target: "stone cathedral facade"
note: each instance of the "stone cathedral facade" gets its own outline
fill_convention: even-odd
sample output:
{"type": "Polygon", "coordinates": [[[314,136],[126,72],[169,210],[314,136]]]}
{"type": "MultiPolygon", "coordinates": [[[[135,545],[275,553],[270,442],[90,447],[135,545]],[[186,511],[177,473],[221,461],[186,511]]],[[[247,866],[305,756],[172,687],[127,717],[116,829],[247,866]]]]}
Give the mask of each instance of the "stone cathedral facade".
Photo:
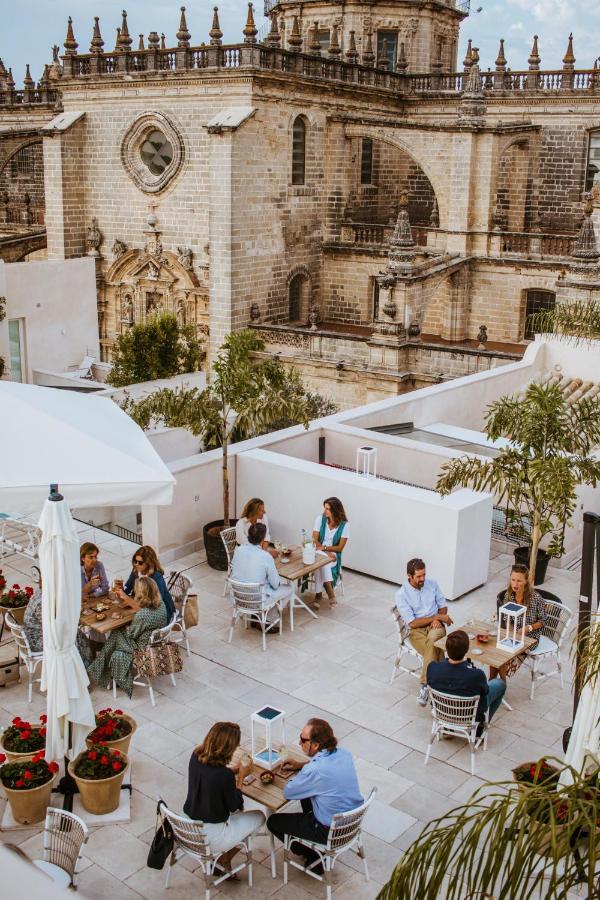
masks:
{"type": "Polygon", "coordinates": [[[115,336],[157,312],[170,311],[184,323],[194,323],[213,354],[228,331],[250,326],[260,330],[269,352],[295,364],[311,385],[344,405],[356,404],[519,359],[529,341],[528,313],[572,298],[587,299],[600,289],[596,235],[600,216],[600,69],[577,66],[572,38],[566,36],[562,69],[548,71],[541,66],[543,43],[534,37],[527,70],[513,71],[503,40],[492,66],[470,44],[464,61],[457,60],[459,29],[468,14],[468,0],[352,0],[346,2],[265,0],[266,27],[258,32],[251,4],[237,44],[224,45],[216,7],[207,33],[192,40],[183,9],[174,11],[174,39],[146,31],[134,40],[132,24],[123,12],[114,49],[107,48],[108,24],[95,19],[84,47],[81,23],[68,23],[62,54],[57,47],[37,86],[27,68],[23,90],[16,90],[12,74],[0,62],[0,256],[12,260],[43,252],[54,261],[88,254],[96,259],[98,309],[102,355],[108,361],[115,336]]]}

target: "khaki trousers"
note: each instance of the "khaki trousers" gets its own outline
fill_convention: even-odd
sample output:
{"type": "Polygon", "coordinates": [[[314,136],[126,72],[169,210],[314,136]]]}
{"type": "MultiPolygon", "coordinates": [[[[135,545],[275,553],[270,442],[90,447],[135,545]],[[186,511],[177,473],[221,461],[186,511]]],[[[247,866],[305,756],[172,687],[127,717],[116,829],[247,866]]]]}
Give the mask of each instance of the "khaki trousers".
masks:
{"type": "Polygon", "coordinates": [[[410,629],[410,639],[413,646],[423,657],[423,664],[420,681],[422,685],[427,683],[427,669],[430,662],[443,659],[444,655],[444,651],[434,646],[435,642],[445,636],[445,628],[433,628],[429,625],[423,627],[410,629]]]}

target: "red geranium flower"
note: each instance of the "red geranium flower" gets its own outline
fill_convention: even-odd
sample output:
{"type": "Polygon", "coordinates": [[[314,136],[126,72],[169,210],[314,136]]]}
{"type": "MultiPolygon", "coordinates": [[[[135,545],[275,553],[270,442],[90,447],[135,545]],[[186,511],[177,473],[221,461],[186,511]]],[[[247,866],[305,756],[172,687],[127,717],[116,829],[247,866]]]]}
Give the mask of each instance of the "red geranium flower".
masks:
{"type": "Polygon", "coordinates": [[[22,779],[18,779],[15,784],[16,788],[21,788],[25,786],[25,781],[22,779]]]}
{"type": "Polygon", "coordinates": [[[20,725],[22,720],[21,719],[18,715],[17,717],[16,717],[12,720],[12,724],[16,726],[18,726],[20,725]]]}
{"type": "Polygon", "coordinates": [[[6,755],[2,753],[0,753],[0,764],[4,763],[6,760],[6,755]]]}
{"type": "Polygon", "coordinates": [[[121,763],[117,761],[114,761],[112,765],[113,770],[116,772],[120,771],[122,767],[121,763]]]}
{"type": "Polygon", "coordinates": [[[117,710],[115,710],[114,713],[116,715],[123,715],[123,711],[119,709],[117,710]]]}
{"type": "Polygon", "coordinates": [[[16,583],[11,587],[16,590],[20,590],[20,585],[16,583]]]}
{"type": "Polygon", "coordinates": [[[29,730],[23,730],[21,733],[21,739],[26,741],[27,739],[28,741],[31,736],[31,731],[29,730]]]}
{"type": "Polygon", "coordinates": [[[41,714],[40,717],[40,721],[45,724],[47,721],[47,715],[45,714],[41,714]]]}
{"type": "Polygon", "coordinates": [[[93,750],[90,750],[87,755],[88,759],[92,760],[96,760],[97,758],[97,752],[93,750]]]}
{"type": "Polygon", "coordinates": [[[54,774],[56,774],[59,770],[59,766],[55,761],[48,763],[48,767],[50,771],[54,774]]]}
{"type": "Polygon", "coordinates": [[[15,595],[15,591],[13,590],[12,590],[8,592],[8,596],[10,599],[14,599],[15,595]]]}
{"type": "Polygon", "coordinates": [[[105,755],[103,755],[100,760],[101,764],[104,765],[108,765],[109,761],[109,758],[105,755]]]}
{"type": "Polygon", "coordinates": [[[107,741],[101,741],[99,742],[101,746],[105,746],[107,745],[107,741]]]}
{"type": "Polygon", "coordinates": [[[45,727],[41,727],[39,732],[40,734],[40,736],[44,737],[46,734],[46,729],[45,727]]]}
{"type": "Polygon", "coordinates": [[[29,586],[28,585],[25,589],[25,593],[30,597],[32,596],[34,592],[33,590],[34,589],[29,586]]]}
{"type": "Polygon", "coordinates": [[[25,770],[23,774],[24,779],[27,780],[31,780],[33,776],[30,770],[25,770]]]}
{"type": "Polygon", "coordinates": [[[113,752],[113,756],[120,756],[121,754],[122,753],[118,750],[116,748],[113,752]]]}

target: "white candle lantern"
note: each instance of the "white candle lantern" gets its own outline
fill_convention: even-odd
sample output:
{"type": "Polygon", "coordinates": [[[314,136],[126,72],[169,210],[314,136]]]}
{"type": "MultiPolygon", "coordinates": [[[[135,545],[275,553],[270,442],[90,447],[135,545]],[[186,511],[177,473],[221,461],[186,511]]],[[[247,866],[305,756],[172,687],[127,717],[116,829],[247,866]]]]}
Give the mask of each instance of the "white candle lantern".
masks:
{"type": "Polygon", "coordinates": [[[500,607],[498,611],[498,620],[497,647],[500,649],[514,651],[524,647],[526,613],[527,607],[517,603],[509,602],[500,607]],[[502,632],[505,627],[506,631],[504,637],[502,632]]]}
{"type": "Polygon", "coordinates": [[[285,744],[285,712],[271,706],[266,706],[251,714],[251,746],[253,762],[266,769],[271,770],[275,768],[281,760],[281,753],[273,748],[273,726],[277,726],[281,734],[281,741],[277,743],[281,745],[285,744]],[[264,742],[262,738],[262,732],[264,728],[264,742]]]}

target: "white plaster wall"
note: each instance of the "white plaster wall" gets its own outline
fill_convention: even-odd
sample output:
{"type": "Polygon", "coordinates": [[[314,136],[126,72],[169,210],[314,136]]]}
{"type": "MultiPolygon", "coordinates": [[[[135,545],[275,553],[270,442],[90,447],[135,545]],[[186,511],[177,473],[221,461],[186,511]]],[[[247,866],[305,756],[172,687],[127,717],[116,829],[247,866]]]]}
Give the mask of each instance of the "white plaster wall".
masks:
{"type": "Polygon", "coordinates": [[[438,580],[448,599],[454,599],[486,582],[488,571],[492,498],[463,489],[443,500],[434,493],[375,479],[366,480],[353,473],[322,467],[314,463],[292,459],[261,448],[239,453],[237,460],[237,497],[261,496],[268,507],[272,535],[287,542],[298,543],[301,529],[311,530],[316,515],[321,511],[324,497],[335,495],[342,499],[350,522],[352,536],[344,553],[344,566],[398,584],[405,576],[405,564],[412,556],[421,556],[426,560],[430,574],[438,580]]]}
{"type": "Polygon", "coordinates": [[[95,264],[92,258],[85,257],[64,261],[33,261],[14,263],[0,263],[0,294],[7,298],[6,318],[0,326],[0,354],[8,361],[8,319],[25,318],[25,369],[27,382],[33,383],[32,369],[62,371],[81,362],[85,355],[99,356],[99,348],[95,272],[95,264]]]}

